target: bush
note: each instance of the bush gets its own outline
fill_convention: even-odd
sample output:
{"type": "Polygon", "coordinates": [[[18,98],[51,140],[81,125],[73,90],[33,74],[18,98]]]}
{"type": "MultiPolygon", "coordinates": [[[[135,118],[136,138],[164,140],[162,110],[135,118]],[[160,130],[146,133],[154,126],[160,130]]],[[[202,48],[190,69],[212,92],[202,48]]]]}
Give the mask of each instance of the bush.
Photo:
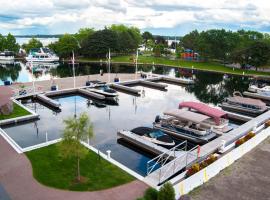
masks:
{"type": "Polygon", "coordinates": [[[239,139],[235,142],[235,146],[237,147],[241,145],[255,136],[255,133],[251,131],[252,132],[250,132],[245,136],[244,137],[239,139]]]}
{"type": "Polygon", "coordinates": [[[159,193],[158,194],[158,198],[156,199],[161,200],[175,200],[175,192],[173,187],[172,184],[171,184],[167,182],[167,183],[164,184],[160,189],[159,193]]]}
{"type": "Polygon", "coordinates": [[[270,120],[269,120],[265,123],[265,127],[270,127],[270,120]]]}
{"type": "Polygon", "coordinates": [[[158,195],[158,191],[156,189],[152,188],[149,188],[145,191],[144,195],[144,199],[147,200],[157,200],[158,195]]]}

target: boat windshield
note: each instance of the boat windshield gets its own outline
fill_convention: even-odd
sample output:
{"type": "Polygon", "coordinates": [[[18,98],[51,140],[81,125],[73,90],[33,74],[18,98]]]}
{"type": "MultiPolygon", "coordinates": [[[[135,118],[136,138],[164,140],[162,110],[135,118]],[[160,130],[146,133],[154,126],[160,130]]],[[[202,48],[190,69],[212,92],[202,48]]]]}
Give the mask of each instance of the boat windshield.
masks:
{"type": "Polygon", "coordinates": [[[154,131],[149,134],[151,138],[158,138],[164,135],[164,133],[163,132],[159,130],[156,130],[154,131]]]}

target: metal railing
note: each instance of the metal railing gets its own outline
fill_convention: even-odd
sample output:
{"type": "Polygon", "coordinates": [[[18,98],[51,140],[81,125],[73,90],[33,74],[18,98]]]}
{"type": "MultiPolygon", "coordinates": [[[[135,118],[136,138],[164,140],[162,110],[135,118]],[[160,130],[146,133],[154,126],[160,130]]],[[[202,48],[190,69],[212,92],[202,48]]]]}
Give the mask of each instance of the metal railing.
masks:
{"type": "Polygon", "coordinates": [[[161,183],[165,181],[172,176],[181,170],[185,168],[192,163],[196,162],[198,159],[198,154],[196,150],[197,148],[198,150],[199,144],[188,151],[184,152],[185,153],[181,155],[165,165],[159,169],[159,183],[161,183]]]}
{"type": "Polygon", "coordinates": [[[147,175],[148,175],[157,169],[155,168],[159,166],[161,167],[165,165],[168,161],[170,159],[175,159],[177,157],[176,152],[180,152],[187,151],[187,141],[183,141],[185,142],[180,143],[174,147],[163,153],[151,160],[147,162],[147,175]]]}

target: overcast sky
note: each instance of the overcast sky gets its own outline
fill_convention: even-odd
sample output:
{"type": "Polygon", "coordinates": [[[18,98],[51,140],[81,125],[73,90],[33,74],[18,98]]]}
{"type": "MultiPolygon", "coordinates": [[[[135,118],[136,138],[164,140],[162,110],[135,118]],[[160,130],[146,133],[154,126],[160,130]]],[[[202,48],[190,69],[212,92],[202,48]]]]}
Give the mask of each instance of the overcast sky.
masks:
{"type": "Polygon", "coordinates": [[[75,33],[80,27],[93,27],[96,29],[102,29],[105,25],[118,24],[125,24],[139,27],[142,31],[146,30],[150,31],[154,34],[171,35],[182,35],[194,29],[203,30],[213,28],[222,28],[234,30],[241,29],[250,29],[265,32],[270,32],[270,2],[267,0],[82,0],[78,1],[74,0],[0,0],[0,34],[6,34],[10,32],[13,34],[50,34],[75,33]]]}

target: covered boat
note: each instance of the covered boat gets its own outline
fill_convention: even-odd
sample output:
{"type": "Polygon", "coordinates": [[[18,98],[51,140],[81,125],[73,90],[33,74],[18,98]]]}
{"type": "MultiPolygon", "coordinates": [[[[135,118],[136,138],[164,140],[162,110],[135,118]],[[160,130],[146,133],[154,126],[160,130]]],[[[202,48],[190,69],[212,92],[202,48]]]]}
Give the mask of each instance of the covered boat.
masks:
{"type": "Polygon", "coordinates": [[[181,102],[179,105],[179,109],[187,108],[189,110],[196,111],[194,112],[200,113],[204,115],[209,116],[210,118],[205,120],[202,122],[202,126],[215,129],[222,132],[223,133],[230,131],[232,128],[229,127],[229,121],[227,118],[227,113],[222,110],[215,108],[209,106],[203,103],[197,102],[181,102]]]}
{"type": "Polygon", "coordinates": [[[169,147],[174,146],[175,144],[174,140],[168,135],[162,131],[158,129],[155,129],[147,127],[139,127],[132,129],[130,132],[139,136],[144,139],[149,141],[158,145],[169,147]]]}
{"type": "Polygon", "coordinates": [[[257,93],[260,95],[266,96],[270,96],[270,86],[265,85],[262,87],[257,86],[255,85],[251,85],[248,90],[252,92],[257,93]]]}
{"type": "Polygon", "coordinates": [[[221,106],[224,109],[231,110],[239,112],[244,113],[255,115],[257,115],[261,114],[267,110],[268,109],[265,103],[260,100],[256,99],[249,98],[245,97],[238,96],[234,96],[232,97],[228,97],[225,102],[222,103],[221,106]]]}
{"type": "Polygon", "coordinates": [[[174,110],[169,110],[164,112],[164,116],[162,117],[157,116],[155,121],[154,123],[154,127],[164,131],[165,132],[174,136],[179,138],[188,140],[199,144],[208,142],[208,141],[213,139],[218,135],[209,128],[207,128],[201,124],[203,123],[203,122],[210,119],[210,117],[205,115],[181,109],[172,109],[174,110]]]}

